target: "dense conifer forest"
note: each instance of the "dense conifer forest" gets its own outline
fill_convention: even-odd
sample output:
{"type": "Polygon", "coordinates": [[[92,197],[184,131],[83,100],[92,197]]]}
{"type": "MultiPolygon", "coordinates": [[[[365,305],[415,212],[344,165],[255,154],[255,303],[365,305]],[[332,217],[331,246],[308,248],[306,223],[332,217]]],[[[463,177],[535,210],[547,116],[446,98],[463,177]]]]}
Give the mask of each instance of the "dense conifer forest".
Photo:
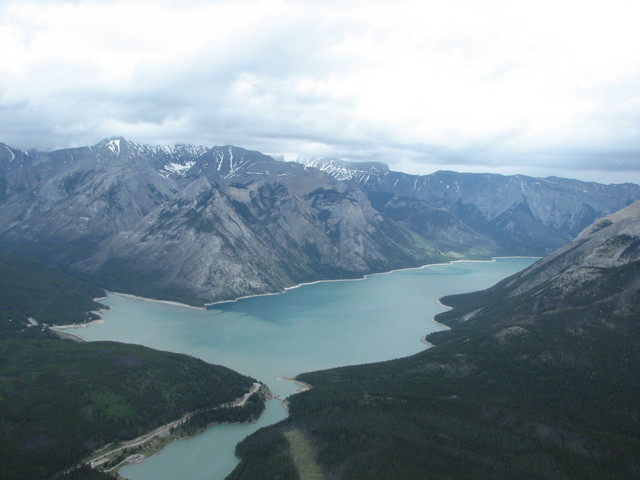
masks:
{"type": "MultiPolygon", "coordinates": [[[[224,367],[211,365],[189,356],[156,351],[145,347],[111,342],[78,343],[57,338],[51,331],[42,327],[43,322],[69,323],[91,319],[87,311],[98,307],[91,299],[102,291],[33,261],[3,256],[0,260],[1,301],[0,334],[0,478],[45,479],[62,472],[107,443],[130,439],[179,418],[186,413],[210,408],[239,398],[250,389],[254,380],[224,367]],[[38,325],[27,319],[34,318],[38,325]]],[[[245,420],[260,410],[260,401],[249,409],[227,409],[236,421],[245,420]]],[[[84,469],[72,472],[71,478],[100,477],[97,473],[84,469]]],[[[193,429],[202,425],[194,418],[193,429]]]]}
{"type": "MultiPolygon", "coordinates": [[[[292,428],[303,432],[312,443],[326,478],[357,480],[430,478],[435,479],[602,479],[640,478],[640,344],[640,317],[637,311],[640,262],[633,262],[619,267],[603,269],[597,277],[566,294],[553,289],[516,295],[521,281],[506,280],[485,292],[443,298],[443,302],[456,308],[436,318],[455,327],[450,331],[437,332],[428,338],[438,346],[407,358],[387,362],[302,374],[297,378],[313,385],[311,390],[290,398],[290,418],[267,431],[259,431],[236,448],[243,461],[231,478],[235,480],[252,478],[258,459],[268,464],[276,458],[287,459],[285,433],[292,428]]],[[[272,476],[264,475],[260,478],[296,479],[297,471],[286,468],[272,476]]]]}

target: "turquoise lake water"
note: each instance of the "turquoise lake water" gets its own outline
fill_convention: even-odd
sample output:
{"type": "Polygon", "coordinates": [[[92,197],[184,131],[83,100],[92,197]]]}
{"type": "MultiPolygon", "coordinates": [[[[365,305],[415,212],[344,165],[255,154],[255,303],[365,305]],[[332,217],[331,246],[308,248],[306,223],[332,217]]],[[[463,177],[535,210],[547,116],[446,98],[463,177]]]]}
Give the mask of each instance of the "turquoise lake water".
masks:
{"type": "MultiPolygon", "coordinates": [[[[533,258],[502,258],[492,262],[458,262],[371,276],[363,280],[325,282],[301,286],[282,294],[254,297],[217,305],[209,310],[195,309],[111,294],[104,301],[111,309],[103,314],[104,323],[73,331],[90,341],[109,340],[139,344],[163,350],[188,354],[212,363],[224,365],[266,383],[275,394],[285,397],[298,387],[275,377],[291,377],[306,371],[392,359],[414,354],[426,348],[420,338],[441,328],[432,321],[433,316],[444,310],[436,301],[442,296],[484,289],[533,263],[533,258]]],[[[134,480],[172,480],[178,478],[194,480],[221,480],[238,464],[232,450],[242,438],[261,427],[285,419],[286,413],[278,400],[272,400],[258,422],[253,424],[214,426],[198,437],[172,443],[160,453],[138,464],[121,469],[121,475],[134,480]]]]}

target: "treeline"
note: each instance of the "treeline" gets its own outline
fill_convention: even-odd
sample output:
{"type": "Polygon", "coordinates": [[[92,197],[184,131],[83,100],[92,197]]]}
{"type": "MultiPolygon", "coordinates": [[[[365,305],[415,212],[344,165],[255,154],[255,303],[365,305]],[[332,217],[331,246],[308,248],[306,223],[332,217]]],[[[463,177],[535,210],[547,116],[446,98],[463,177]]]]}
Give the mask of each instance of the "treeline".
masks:
{"type": "Polygon", "coordinates": [[[91,311],[106,308],[92,299],[105,296],[104,290],[76,279],[38,261],[0,253],[0,339],[12,336],[19,332],[24,331],[26,318],[32,317],[40,323],[56,324],[81,323],[97,318],[91,311]]]}
{"type": "MultiPolygon", "coordinates": [[[[297,378],[313,385],[313,389],[290,399],[290,418],[272,429],[271,436],[290,426],[303,430],[315,445],[318,461],[329,478],[355,480],[432,479],[602,479],[640,478],[640,356],[639,267],[636,263],[609,270],[572,292],[560,294],[554,291],[514,298],[503,283],[490,291],[445,299],[456,308],[438,318],[457,326],[450,332],[434,334],[437,346],[414,356],[393,361],[303,374],[297,378]],[[478,312],[469,322],[470,312],[478,312]]],[[[241,451],[243,463],[253,461],[252,444],[261,438],[249,438],[241,451]]],[[[247,479],[241,463],[232,479],[247,479]]]]}
{"type": "Polygon", "coordinates": [[[261,429],[246,438],[236,446],[235,454],[243,460],[238,466],[225,480],[232,480],[250,479],[257,480],[300,480],[299,475],[289,451],[289,444],[280,427],[276,426],[261,429]]]}
{"type": "Polygon", "coordinates": [[[256,391],[241,407],[220,407],[206,408],[198,411],[189,417],[189,419],[182,424],[181,428],[186,435],[193,435],[197,433],[211,425],[218,423],[232,423],[247,422],[257,420],[265,408],[264,398],[256,391]]]}
{"type": "Polygon", "coordinates": [[[132,438],[181,417],[184,413],[231,401],[247,392],[254,381],[223,367],[210,365],[188,356],[155,351],[144,347],[107,342],[75,343],[56,339],[28,340],[19,339],[0,342],[0,361],[3,367],[0,382],[0,478],[10,478],[18,472],[25,478],[44,478],[74,463],[97,448],[108,443],[132,438]]]}
{"type": "MultiPolygon", "coordinates": [[[[224,367],[211,365],[189,356],[156,351],[145,347],[109,342],[76,343],[59,339],[49,331],[38,326],[29,327],[27,318],[32,316],[41,322],[70,323],[88,319],[87,310],[97,308],[92,299],[103,292],[35,261],[0,255],[0,478],[28,478],[33,480],[51,478],[77,463],[96,449],[108,443],[131,439],[179,418],[187,412],[205,410],[240,397],[250,389],[254,380],[224,367]]],[[[83,469],[70,471],[68,478],[97,478],[101,476],[83,469]]]]}

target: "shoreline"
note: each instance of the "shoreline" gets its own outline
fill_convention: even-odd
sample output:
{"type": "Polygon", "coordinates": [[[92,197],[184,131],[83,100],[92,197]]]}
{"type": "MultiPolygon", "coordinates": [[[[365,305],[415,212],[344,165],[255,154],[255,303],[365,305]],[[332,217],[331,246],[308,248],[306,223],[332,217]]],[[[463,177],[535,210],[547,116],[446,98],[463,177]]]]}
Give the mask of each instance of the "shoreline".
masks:
{"type": "MultiPolygon", "coordinates": [[[[440,313],[438,313],[431,318],[431,322],[437,325],[443,331],[451,330],[451,327],[435,320],[436,316],[440,313]]],[[[446,311],[451,310],[453,307],[443,304],[440,299],[435,299],[435,303],[446,311]]],[[[427,334],[420,338],[420,342],[426,345],[430,348],[435,346],[427,340],[427,336],[431,334],[427,334]]],[[[502,257],[505,258],[516,258],[514,257],[502,257]]],[[[442,313],[444,312],[439,312],[442,313]]],[[[431,332],[434,333],[436,332],[431,332]]]]}
{"type": "Polygon", "coordinates": [[[130,298],[132,299],[148,301],[168,305],[200,310],[207,309],[204,307],[199,307],[197,306],[170,300],[164,300],[156,299],[148,297],[144,297],[126,293],[106,291],[108,295],[113,295],[130,298]]]}
{"type": "Polygon", "coordinates": [[[290,382],[295,384],[299,386],[300,388],[292,393],[291,395],[295,395],[310,390],[312,387],[313,389],[312,385],[302,381],[298,380],[294,377],[288,377],[276,376],[275,379],[277,380],[290,382]]]}
{"type": "MultiPolygon", "coordinates": [[[[355,278],[333,279],[325,279],[309,282],[305,282],[284,288],[282,291],[248,295],[229,300],[222,300],[205,304],[201,307],[174,301],[157,299],[130,294],[105,290],[107,296],[95,299],[94,301],[107,299],[109,294],[137,300],[153,302],[167,305],[200,310],[207,310],[216,305],[235,302],[246,299],[264,296],[281,295],[288,291],[307,286],[330,282],[346,282],[366,280],[370,277],[408,271],[425,269],[430,267],[452,265],[456,263],[489,263],[504,259],[538,259],[542,257],[519,255],[521,256],[493,256],[487,260],[459,259],[427,264],[415,267],[410,267],[395,269],[388,271],[365,274],[361,277],[355,278]]],[[[77,334],[66,331],[72,329],[85,328],[92,325],[106,323],[101,316],[99,319],[83,324],[56,325],[49,327],[59,334],[76,341],[87,342],[88,340],[77,334]]],[[[311,386],[287,377],[277,377],[277,379],[297,383],[302,386],[311,386]]],[[[444,330],[451,330],[448,326],[436,321],[434,316],[431,321],[444,330]]],[[[420,342],[429,347],[434,346],[427,341],[425,336],[420,337],[420,342]]],[[[437,299],[436,303],[446,310],[452,309],[437,299]]],[[[101,314],[109,309],[101,309],[93,313],[101,314]]]]}
{"type": "Polygon", "coordinates": [[[275,379],[280,381],[284,381],[293,383],[299,386],[299,388],[285,398],[276,397],[281,403],[286,412],[287,412],[287,418],[289,414],[289,398],[295,395],[311,390],[313,387],[312,385],[301,381],[296,379],[296,377],[288,377],[276,376],[275,379]]]}
{"type": "MultiPolygon", "coordinates": [[[[192,435],[180,435],[172,438],[173,429],[183,424],[199,410],[185,413],[179,418],[140,435],[133,439],[117,442],[115,446],[110,443],[96,450],[90,455],[80,462],[95,470],[108,461],[108,457],[120,451],[133,449],[134,453],[118,464],[102,471],[106,472],[117,471],[126,464],[132,464],[139,463],[160,452],[166,445],[175,441],[192,438],[203,432],[192,435]],[[140,453],[146,444],[157,439],[164,440],[165,444],[161,446],[159,450],[149,454],[140,453]],[[136,461],[129,461],[132,457],[136,457],[136,461]]],[[[242,396],[229,402],[218,405],[213,408],[225,408],[244,407],[248,399],[266,386],[259,382],[254,382],[250,390],[242,396]]],[[[243,423],[251,423],[257,420],[250,420],[243,422],[217,422],[207,426],[203,430],[216,425],[243,423]]]]}
{"type": "MultiPolygon", "coordinates": [[[[105,320],[101,318],[85,323],[79,323],[59,325],[49,325],[48,328],[61,338],[68,339],[78,342],[88,342],[88,340],[77,333],[73,333],[67,330],[76,330],[82,328],[86,328],[90,326],[95,325],[104,324],[105,320]]],[[[107,310],[99,310],[101,312],[107,310]]],[[[98,313],[94,311],[93,313],[98,313]]]]}
{"type": "MultiPolygon", "coordinates": [[[[307,285],[311,285],[328,282],[336,282],[359,281],[364,280],[377,275],[385,275],[405,271],[420,270],[436,266],[443,266],[452,265],[465,262],[474,263],[493,263],[500,259],[519,258],[539,258],[537,257],[491,257],[490,259],[476,260],[472,260],[458,259],[436,263],[427,264],[415,267],[410,267],[375,273],[367,274],[357,278],[335,279],[329,279],[303,283],[289,287],[286,287],[283,291],[252,295],[241,297],[231,300],[226,300],[204,305],[206,307],[198,307],[173,301],[168,301],[142,297],[134,295],[107,291],[107,294],[118,295],[132,299],[145,301],[145,300],[174,306],[183,307],[199,310],[207,309],[207,307],[223,303],[232,303],[240,300],[259,296],[274,295],[279,295],[291,290],[307,285]]],[[[298,388],[284,398],[274,395],[275,399],[279,400],[284,409],[288,410],[288,399],[294,395],[310,390],[313,386],[305,382],[300,381],[293,377],[275,376],[276,380],[294,383],[298,388]]],[[[430,320],[443,330],[449,330],[449,327],[436,321],[434,315],[430,320]]],[[[62,326],[67,328],[76,329],[81,327],[86,328],[88,324],[62,326]]],[[[439,298],[434,301],[441,307],[447,310],[453,308],[441,303],[439,298]]],[[[433,345],[426,341],[426,335],[420,338],[421,342],[429,347],[433,345]]],[[[72,333],[64,332],[65,334],[74,336],[83,341],[88,341],[78,335],[72,333]]],[[[252,391],[237,400],[241,401],[256,392],[252,391]]],[[[90,323],[104,323],[104,320],[101,319],[90,323]]],[[[252,388],[256,388],[256,383],[252,388]]],[[[55,328],[61,328],[59,325],[55,328]]]]}
{"type": "MultiPolygon", "coordinates": [[[[284,287],[282,291],[248,295],[229,300],[222,300],[205,304],[204,309],[216,305],[227,303],[233,303],[245,299],[264,296],[280,295],[295,289],[306,286],[330,282],[341,282],[362,281],[374,276],[383,275],[406,271],[426,269],[430,267],[448,265],[456,263],[488,263],[495,262],[500,259],[539,259],[542,257],[530,256],[493,256],[489,259],[485,260],[459,259],[427,264],[415,267],[410,267],[395,269],[383,272],[370,273],[356,278],[330,279],[325,279],[301,283],[288,287],[284,287]]],[[[202,308],[200,307],[191,307],[194,308],[202,308]]]]}
{"type": "Polygon", "coordinates": [[[178,307],[202,310],[207,310],[216,305],[232,303],[251,298],[265,296],[280,295],[292,290],[306,286],[330,282],[341,282],[362,281],[374,276],[391,274],[399,272],[424,269],[436,266],[451,265],[455,263],[465,263],[463,262],[476,263],[495,262],[500,259],[508,259],[541,258],[532,256],[494,256],[486,260],[458,259],[436,263],[430,263],[415,267],[400,268],[387,271],[364,274],[360,277],[336,279],[323,279],[309,282],[305,282],[283,288],[281,291],[246,295],[233,299],[214,301],[216,302],[206,303],[202,306],[197,306],[175,301],[158,299],[119,292],[107,291],[107,297],[100,298],[102,300],[107,299],[109,295],[115,295],[133,299],[154,302],[178,307]]]}
{"type": "Polygon", "coordinates": [[[69,332],[65,330],[58,329],[58,327],[49,327],[49,329],[53,331],[59,338],[74,341],[78,343],[84,343],[89,341],[81,336],[74,333],[69,332]]]}

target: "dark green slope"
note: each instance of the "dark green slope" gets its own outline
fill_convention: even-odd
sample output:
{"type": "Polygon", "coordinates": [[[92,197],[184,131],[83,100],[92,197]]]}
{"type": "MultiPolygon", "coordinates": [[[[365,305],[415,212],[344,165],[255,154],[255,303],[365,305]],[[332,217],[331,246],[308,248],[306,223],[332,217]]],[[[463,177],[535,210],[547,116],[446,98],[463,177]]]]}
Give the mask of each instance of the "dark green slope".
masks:
{"type": "MultiPolygon", "coordinates": [[[[253,380],[224,367],[211,365],[191,357],[152,350],[145,347],[107,342],[76,343],[59,339],[41,325],[29,327],[27,317],[33,317],[40,322],[66,323],[88,319],[87,310],[97,308],[92,299],[102,291],[34,261],[2,256],[0,264],[0,478],[42,479],[51,477],[76,463],[99,447],[111,442],[130,439],[181,417],[184,413],[218,405],[241,396],[252,386],[253,380]]],[[[73,478],[99,478],[94,472],[76,471],[73,478]]]]}
{"type": "Polygon", "coordinates": [[[223,367],[214,366],[187,356],[155,351],[144,347],[106,342],[76,343],[54,339],[32,340],[6,340],[0,344],[0,362],[2,374],[0,381],[0,418],[3,434],[0,438],[0,478],[15,478],[17,472],[24,478],[45,478],[73,464],[99,447],[113,441],[130,439],[181,417],[184,413],[230,401],[243,395],[252,385],[252,380],[223,367]]]}
{"type": "MultiPolygon", "coordinates": [[[[305,432],[317,447],[318,459],[330,479],[627,479],[640,478],[640,264],[640,223],[638,207],[599,225],[551,256],[485,292],[444,298],[454,309],[437,317],[454,328],[429,337],[437,346],[412,357],[383,363],[303,374],[298,378],[313,385],[313,390],[291,398],[290,418],[273,430],[299,429],[305,432]]],[[[243,445],[239,452],[251,452],[251,445],[243,445]]]]}
{"type": "Polygon", "coordinates": [[[27,318],[31,317],[40,323],[54,324],[79,323],[98,318],[95,314],[89,312],[105,307],[92,299],[106,295],[102,289],[78,280],[40,262],[35,260],[0,253],[0,339],[11,331],[15,332],[23,329],[27,318]]]}

